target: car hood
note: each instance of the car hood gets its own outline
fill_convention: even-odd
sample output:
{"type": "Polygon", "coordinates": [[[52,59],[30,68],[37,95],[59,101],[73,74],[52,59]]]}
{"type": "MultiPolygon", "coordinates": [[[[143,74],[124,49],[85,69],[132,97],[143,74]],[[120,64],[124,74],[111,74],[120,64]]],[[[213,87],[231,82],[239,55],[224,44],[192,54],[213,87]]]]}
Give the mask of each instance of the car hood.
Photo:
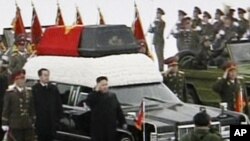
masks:
{"type": "Polygon", "coordinates": [[[240,74],[249,79],[250,79],[250,64],[240,64],[238,67],[239,74],[240,74]]]}

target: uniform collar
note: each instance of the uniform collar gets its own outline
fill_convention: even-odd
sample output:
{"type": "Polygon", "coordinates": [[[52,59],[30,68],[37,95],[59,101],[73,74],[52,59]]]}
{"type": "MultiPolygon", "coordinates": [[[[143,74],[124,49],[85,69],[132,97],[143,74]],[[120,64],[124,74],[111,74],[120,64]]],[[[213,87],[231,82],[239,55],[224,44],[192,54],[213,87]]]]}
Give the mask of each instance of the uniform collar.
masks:
{"type": "Polygon", "coordinates": [[[18,91],[19,92],[23,92],[24,90],[24,88],[19,87],[15,85],[15,87],[18,91]]]}
{"type": "Polygon", "coordinates": [[[49,85],[41,82],[40,81],[41,86],[45,87],[46,86],[47,87],[49,85]]]}

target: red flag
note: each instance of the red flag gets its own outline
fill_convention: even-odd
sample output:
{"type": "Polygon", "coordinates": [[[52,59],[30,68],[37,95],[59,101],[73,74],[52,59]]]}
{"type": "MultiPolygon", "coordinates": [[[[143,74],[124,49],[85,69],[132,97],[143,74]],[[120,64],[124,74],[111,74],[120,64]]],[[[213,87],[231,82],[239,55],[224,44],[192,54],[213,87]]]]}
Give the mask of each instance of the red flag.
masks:
{"type": "Polygon", "coordinates": [[[25,30],[24,24],[22,19],[21,12],[21,11],[18,5],[16,5],[16,15],[12,22],[13,29],[15,33],[15,36],[17,36],[21,34],[25,34],[26,33],[25,30]]]}
{"type": "Polygon", "coordinates": [[[246,104],[243,94],[243,90],[241,87],[240,90],[237,94],[236,96],[235,107],[235,111],[239,112],[244,113],[244,109],[246,105],[246,104]]]}
{"type": "Polygon", "coordinates": [[[140,106],[140,109],[137,115],[137,117],[135,125],[137,129],[142,130],[142,128],[145,118],[144,120],[145,116],[145,104],[143,100],[140,106]]]}
{"type": "Polygon", "coordinates": [[[56,25],[64,25],[64,22],[61,10],[58,4],[57,14],[56,19],[56,25]]]}
{"type": "Polygon", "coordinates": [[[33,44],[37,44],[40,40],[42,35],[42,28],[37,14],[34,5],[33,7],[32,19],[31,30],[31,36],[32,42],[33,44]]]}
{"type": "Polygon", "coordinates": [[[101,25],[105,25],[105,23],[104,18],[100,9],[101,8],[98,8],[99,16],[99,24],[101,25]]]}
{"type": "Polygon", "coordinates": [[[76,9],[76,22],[74,22],[78,25],[83,25],[83,23],[81,15],[79,10],[77,6],[76,9]]]}
{"type": "Polygon", "coordinates": [[[146,39],[144,35],[142,24],[139,13],[138,9],[136,5],[135,3],[135,19],[132,25],[132,29],[135,37],[140,44],[140,46],[144,48],[145,51],[142,51],[151,58],[153,58],[152,54],[149,49],[147,44],[146,39]]]}

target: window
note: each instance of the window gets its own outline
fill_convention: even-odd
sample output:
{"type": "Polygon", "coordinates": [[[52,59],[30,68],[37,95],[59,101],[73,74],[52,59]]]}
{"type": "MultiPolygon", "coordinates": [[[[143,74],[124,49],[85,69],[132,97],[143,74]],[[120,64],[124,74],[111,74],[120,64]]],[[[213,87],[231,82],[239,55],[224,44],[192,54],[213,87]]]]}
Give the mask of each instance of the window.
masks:
{"type": "Polygon", "coordinates": [[[73,85],[72,87],[72,85],[64,84],[57,84],[58,89],[60,93],[63,105],[64,104],[68,104],[69,96],[72,90],[73,85]]]}

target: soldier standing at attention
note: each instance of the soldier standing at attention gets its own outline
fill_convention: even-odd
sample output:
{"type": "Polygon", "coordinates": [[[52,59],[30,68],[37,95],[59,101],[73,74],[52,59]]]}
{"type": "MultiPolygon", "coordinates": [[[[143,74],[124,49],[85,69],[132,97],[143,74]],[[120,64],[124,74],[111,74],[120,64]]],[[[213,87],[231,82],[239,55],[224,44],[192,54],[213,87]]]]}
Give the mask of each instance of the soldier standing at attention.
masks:
{"type": "Polygon", "coordinates": [[[223,140],[220,135],[219,132],[214,129],[213,130],[210,126],[211,121],[211,117],[205,112],[207,111],[203,111],[198,113],[194,116],[193,121],[195,125],[194,131],[191,132],[187,134],[182,137],[181,137],[180,141],[223,141],[223,140]]]}
{"type": "Polygon", "coordinates": [[[241,86],[240,80],[237,77],[236,64],[232,62],[227,62],[223,67],[224,73],[222,78],[218,78],[220,79],[213,85],[213,90],[220,95],[222,103],[223,102],[229,103],[228,104],[228,109],[234,111],[235,109],[235,107],[234,106],[237,95],[239,93],[241,86]]]}
{"type": "Polygon", "coordinates": [[[210,18],[211,20],[211,16],[206,10],[203,14],[203,16],[201,28],[201,35],[203,39],[206,39],[213,40],[214,36],[213,38],[214,34],[213,27],[209,22],[210,18]]]}
{"type": "Polygon", "coordinates": [[[154,26],[150,25],[149,32],[154,34],[153,41],[153,45],[154,43],[156,53],[158,60],[159,70],[162,71],[164,70],[164,62],[163,64],[164,58],[164,37],[163,37],[164,35],[165,23],[162,19],[162,17],[165,13],[161,8],[157,8],[156,18],[153,25],[154,26]]]}
{"type": "Polygon", "coordinates": [[[4,100],[3,112],[2,116],[3,128],[5,130],[9,130],[9,136],[12,140],[17,141],[34,141],[34,128],[33,126],[35,118],[34,113],[33,105],[33,101],[31,93],[31,91],[26,88],[25,85],[25,72],[24,70],[20,70],[15,72],[12,77],[14,81],[14,85],[10,86],[5,95],[4,100]]]}
{"type": "Polygon", "coordinates": [[[28,57],[27,51],[26,48],[27,41],[25,35],[22,34],[17,37],[15,42],[16,46],[16,50],[13,50],[13,52],[10,58],[10,63],[9,67],[11,72],[14,73],[15,73],[15,71],[21,70],[26,62],[28,57]]]}
{"type": "Polygon", "coordinates": [[[223,22],[221,17],[225,14],[219,9],[216,9],[214,22],[213,25],[214,34],[216,35],[223,26],[224,23],[223,22]]]}
{"type": "Polygon", "coordinates": [[[239,20],[238,21],[239,25],[238,30],[238,34],[239,38],[242,38],[245,33],[246,33],[249,28],[249,22],[246,18],[245,20],[244,14],[247,12],[243,9],[241,8],[238,8],[238,14],[239,20]]]}
{"type": "Polygon", "coordinates": [[[194,7],[193,14],[192,24],[192,28],[195,29],[201,25],[202,21],[199,17],[200,13],[201,15],[202,13],[199,7],[194,7]]]}
{"type": "Polygon", "coordinates": [[[175,94],[181,99],[181,100],[186,101],[186,89],[185,76],[184,72],[180,71],[179,71],[177,59],[176,57],[170,57],[163,62],[168,65],[168,69],[167,71],[163,73],[164,80],[164,84],[175,94]]]}

